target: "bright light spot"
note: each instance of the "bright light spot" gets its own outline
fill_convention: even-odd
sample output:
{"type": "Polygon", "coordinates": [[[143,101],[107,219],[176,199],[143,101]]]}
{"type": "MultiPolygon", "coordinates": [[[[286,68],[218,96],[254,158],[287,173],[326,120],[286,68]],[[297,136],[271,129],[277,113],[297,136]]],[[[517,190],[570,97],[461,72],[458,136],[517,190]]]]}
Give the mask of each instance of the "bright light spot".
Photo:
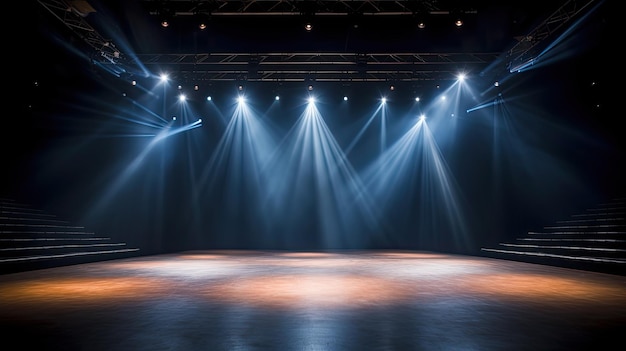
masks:
{"type": "Polygon", "coordinates": [[[166,74],[161,74],[160,78],[161,82],[166,82],[168,79],[168,75],[166,74]]]}
{"type": "Polygon", "coordinates": [[[443,101],[446,100],[446,96],[441,96],[441,100],[443,101]]]}
{"type": "Polygon", "coordinates": [[[212,97],[211,96],[207,96],[206,100],[207,98],[207,101],[211,101],[212,99],[212,97]]]}
{"type": "Polygon", "coordinates": [[[175,116],[173,116],[172,119],[174,121],[178,118],[175,116]]]}
{"type": "Polygon", "coordinates": [[[276,102],[277,101],[281,98],[277,95],[275,97],[276,102]]]}
{"type": "Polygon", "coordinates": [[[381,100],[381,103],[384,104],[385,104],[387,100],[386,99],[384,96],[381,100]]]}
{"type": "Polygon", "coordinates": [[[465,79],[465,75],[466,74],[462,73],[458,75],[458,79],[459,81],[463,81],[465,79]]]}
{"type": "Polygon", "coordinates": [[[239,96],[238,99],[238,103],[243,104],[241,103],[245,103],[245,100],[243,96],[239,96]]]}
{"type": "Polygon", "coordinates": [[[418,102],[420,101],[420,98],[419,97],[415,97],[415,101],[418,102]]]}
{"type": "Polygon", "coordinates": [[[343,98],[344,101],[347,101],[348,99],[347,95],[346,97],[345,95],[343,98]]]}
{"type": "Polygon", "coordinates": [[[497,80],[494,84],[495,87],[498,87],[499,86],[499,82],[497,80]]]}
{"type": "Polygon", "coordinates": [[[180,94],[179,97],[179,101],[184,101],[186,100],[186,96],[184,94],[180,94]]]}
{"type": "Polygon", "coordinates": [[[202,122],[202,120],[200,117],[197,122],[200,123],[202,122]]]}
{"type": "Polygon", "coordinates": [[[313,97],[309,97],[308,102],[311,104],[315,103],[315,98],[313,97]]]}
{"type": "Polygon", "coordinates": [[[423,114],[422,113],[419,117],[419,120],[425,120],[426,118],[427,117],[423,114]]]}

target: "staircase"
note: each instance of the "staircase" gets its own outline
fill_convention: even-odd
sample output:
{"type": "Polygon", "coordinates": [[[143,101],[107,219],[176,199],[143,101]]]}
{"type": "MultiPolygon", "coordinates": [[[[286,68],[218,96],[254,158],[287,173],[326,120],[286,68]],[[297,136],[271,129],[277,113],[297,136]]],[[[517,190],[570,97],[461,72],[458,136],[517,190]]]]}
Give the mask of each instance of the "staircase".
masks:
{"type": "Polygon", "coordinates": [[[110,238],[96,235],[80,226],[74,226],[63,220],[59,219],[55,216],[8,199],[0,199],[0,274],[10,273],[98,261],[128,257],[139,250],[138,248],[128,248],[124,242],[113,242],[110,238]]]}
{"type": "Polygon", "coordinates": [[[492,257],[585,270],[622,275],[626,275],[626,198],[617,198],[588,209],[583,213],[573,215],[568,219],[556,222],[555,225],[545,227],[540,231],[529,231],[526,237],[518,238],[513,242],[507,243],[500,243],[496,248],[480,248],[483,252],[492,257]]]}

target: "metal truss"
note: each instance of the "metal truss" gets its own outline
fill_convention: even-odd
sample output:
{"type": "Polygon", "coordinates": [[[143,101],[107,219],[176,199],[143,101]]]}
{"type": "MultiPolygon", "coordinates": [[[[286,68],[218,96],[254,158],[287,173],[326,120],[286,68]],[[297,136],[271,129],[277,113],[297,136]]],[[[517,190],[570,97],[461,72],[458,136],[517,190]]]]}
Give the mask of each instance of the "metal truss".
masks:
{"type": "Polygon", "coordinates": [[[38,0],[39,3],[89,46],[93,49],[100,59],[110,64],[115,64],[119,62],[122,54],[115,45],[112,40],[102,37],[99,32],[90,25],[85,19],[89,12],[94,10],[85,2],[81,2],[79,7],[76,4],[62,0],[38,0]]]}
{"type": "MultiPolygon", "coordinates": [[[[459,72],[477,73],[503,56],[508,69],[533,58],[535,51],[557,31],[591,4],[594,0],[577,1],[569,0],[540,25],[523,37],[509,50],[503,53],[341,53],[333,52],[305,53],[294,52],[272,53],[135,54],[121,52],[112,41],[101,36],[86,20],[89,8],[77,8],[85,1],[57,0],[37,0],[42,5],[93,49],[96,54],[92,55],[99,64],[116,66],[115,72],[139,73],[138,64],[144,67],[154,66],[186,81],[219,81],[236,80],[259,81],[303,81],[311,79],[318,81],[404,81],[455,79],[459,72]]],[[[339,0],[335,1],[307,0],[294,1],[284,0],[159,0],[141,0],[149,14],[156,14],[167,9],[175,15],[190,15],[202,13],[227,16],[262,15],[299,15],[313,11],[317,15],[342,15],[351,14],[390,15],[424,13],[435,14],[448,14],[460,9],[442,7],[448,1],[424,0],[405,1],[387,0],[367,1],[339,0]]],[[[468,13],[475,9],[461,9],[468,13]]]]}
{"type": "Polygon", "coordinates": [[[460,72],[475,72],[485,67],[497,57],[499,53],[370,53],[366,54],[352,53],[325,53],[226,53],[137,55],[138,60],[146,67],[155,66],[185,81],[212,81],[235,80],[258,81],[305,81],[309,80],[322,81],[396,81],[441,80],[455,79],[460,72]]]}
{"type": "Polygon", "coordinates": [[[141,3],[152,15],[165,11],[172,15],[179,16],[201,14],[208,14],[218,16],[238,16],[251,15],[255,16],[274,15],[291,15],[314,14],[319,16],[348,14],[377,15],[390,15],[426,13],[435,14],[446,14],[453,10],[461,10],[470,11],[475,9],[441,9],[438,4],[443,1],[431,0],[339,0],[194,0],[156,0],[145,0],[141,3]]]}
{"type": "Polygon", "coordinates": [[[526,35],[520,38],[516,44],[507,52],[507,56],[508,68],[510,72],[514,72],[524,67],[532,64],[539,53],[538,50],[545,48],[546,45],[542,45],[547,39],[552,37],[567,23],[573,18],[577,16],[584,10],[588,8],[596,0],[575,1],[577,0],[568,0],[566,3],[556,10],[553,14],[526,35]]]}

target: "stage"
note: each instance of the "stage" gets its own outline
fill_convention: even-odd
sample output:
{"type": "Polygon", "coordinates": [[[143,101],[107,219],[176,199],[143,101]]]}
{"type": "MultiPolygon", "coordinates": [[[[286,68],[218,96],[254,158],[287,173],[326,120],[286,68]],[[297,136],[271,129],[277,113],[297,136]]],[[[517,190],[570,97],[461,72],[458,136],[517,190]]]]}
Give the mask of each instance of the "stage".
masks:
{"type": "Polygon", "coordinates": [[[622,276],[489,258],[414,251],[330,251],[320,252],[215,250],[130,258],[0,275],[0,326],[4,349],[27,350],[228,350],[481,350],[588,350],[607,349],[607,343],[614,349],[626,348],[626,277],[622,276]]]}

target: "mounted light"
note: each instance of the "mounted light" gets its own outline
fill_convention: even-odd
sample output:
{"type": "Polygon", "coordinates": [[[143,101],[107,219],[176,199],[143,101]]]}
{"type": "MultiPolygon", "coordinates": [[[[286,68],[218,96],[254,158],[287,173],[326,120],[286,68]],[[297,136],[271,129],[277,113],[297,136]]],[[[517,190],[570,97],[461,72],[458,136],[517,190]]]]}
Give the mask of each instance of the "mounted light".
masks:
{"type": "Polygon", "coordinates": [[[164,9],[160,9],[158,12],[159,20],[160,18],[160,23],[163,28],[166,28],[170,26],[172,18],[173,18],[174,14],[172,10],[165,8],[164,9]]]}
{"type": "Polygon", "coordinates": [[[198,27],[200,30],[204,30],[208,27],[209,19],[210,19],[209,15],[203,13],[199,13],[195,15],[196,22],[198,27]]]}

